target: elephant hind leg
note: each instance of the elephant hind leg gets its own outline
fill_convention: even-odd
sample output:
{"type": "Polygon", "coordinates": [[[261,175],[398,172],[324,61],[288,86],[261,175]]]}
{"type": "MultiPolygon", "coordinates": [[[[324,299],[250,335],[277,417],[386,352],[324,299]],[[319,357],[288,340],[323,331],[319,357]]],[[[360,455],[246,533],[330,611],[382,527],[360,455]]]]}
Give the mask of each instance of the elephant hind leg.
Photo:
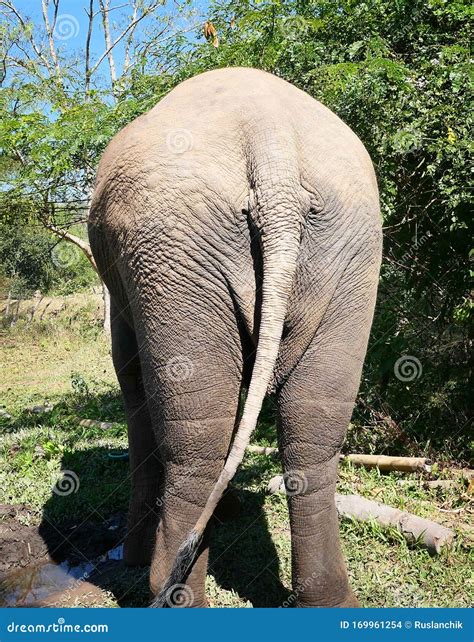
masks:
{"type": "MultiPolygon", "coordinates": [[[[216,292],[207,281],[199,282],[199,288],[191,278],[176,285],[170,292],[165,288],[159,300],[159,306],[153,307],[153,292],[143,297],[141,305],[135,312],[137,331],[142,349],[142,364],[146,393],[156,441],[163,466],[163,481],[158,499],[160,519],[156,535],[156,545],[150,575],[151,591],[157,595],[167,580],[179,549],[197,522],[221,472],[230,447],[237,413],[243,366],[243,349],[231,300],[224,287],[216,292]]],[[[208,531],[189,575],[167,601],[169,606],[206,606],[205,581],[208,558],[208,531]]]]}
{"type": "Polygon", "coordinates": [[[340,546],[338,520],[334,499],[339,453],[350,419],[359,384],[370,328],[375,301],[377,280],[375,271],[354,265],[347,270],[310,345],[284,384],[278,395],[279,419],[279,446],[284,466],[289,507],[292,544],[292,565],[294,600],[296,605],[311,607],[358,606],[357,601],[348,584],[347,573],[340,546]]]}
{"type": "Polygon", "coordinates": [[[145,566],[151,563],[155,540],[158,514],[157,505],[161,465],[159,459],[143,383],[139,350],[134,330],[120,313],[117,305],[112,300],[111,313],[112,351],[114,365],[123,396],[127,420],[129,447],[131,490],[126,537],[124,548],[124,562],[130,566],[145,566]]]}

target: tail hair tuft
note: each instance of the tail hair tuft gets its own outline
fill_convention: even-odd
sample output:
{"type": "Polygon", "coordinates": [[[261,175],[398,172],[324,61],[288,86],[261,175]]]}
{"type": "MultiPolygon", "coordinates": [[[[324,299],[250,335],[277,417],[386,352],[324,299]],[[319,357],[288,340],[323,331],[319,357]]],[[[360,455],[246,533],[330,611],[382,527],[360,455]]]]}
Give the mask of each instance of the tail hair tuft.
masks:
{"type": "Polygon", "coordinates": [[[176,585],[182,584],[185,580],[190,569],[197,555],[202,539],[202,535],[197,530],[193,529],[179,549],[170,574],[162,590],[154,599],[151,604],[151,608],[165,608],[171,606],[173,591],[176,585]]]}

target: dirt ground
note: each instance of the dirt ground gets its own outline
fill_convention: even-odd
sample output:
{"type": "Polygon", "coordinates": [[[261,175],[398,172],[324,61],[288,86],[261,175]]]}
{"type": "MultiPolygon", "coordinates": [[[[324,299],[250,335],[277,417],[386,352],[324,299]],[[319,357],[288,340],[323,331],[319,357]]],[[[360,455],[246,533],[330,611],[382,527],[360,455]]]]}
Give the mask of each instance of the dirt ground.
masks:
{"type": "Polygon", "coordinates": [[[106,585],[124,570],[120,559],[108,559],[106,554],[119,548],[115,555],[120,556],[120,546],[125,533],[126,515],[122,513],[115,514],[105,522],[84,522],[78,526],[74,524],[64,525],[60,528],[42,521],[39,526],[21,523],[35,512],[24,505],[1,505],[0,513],[0,607],[51,606],[74,606],[79,599],[82,604],[101,606],[108,600],[106,585]]]}

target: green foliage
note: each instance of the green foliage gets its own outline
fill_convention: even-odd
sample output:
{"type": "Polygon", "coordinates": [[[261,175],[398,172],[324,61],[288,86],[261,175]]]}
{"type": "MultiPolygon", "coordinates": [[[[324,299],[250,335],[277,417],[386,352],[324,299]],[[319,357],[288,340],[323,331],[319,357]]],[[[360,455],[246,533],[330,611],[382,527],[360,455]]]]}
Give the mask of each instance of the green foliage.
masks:
{"type": "Polygon", "coordinates": [[[40,224],[32,225],[16,225],[0,222],[0,269],[4,278],[0,284],[0,295],[5,297],[9,291],[12,298],[30,298],[37,289],[43,294],[52,293],[66,295],[88,288],[97,283],[97,276],[82,252],[69,242],[59,240],[57,236],[46,231],[40,224]]]}
{"type": "Polygon", "coordinates": [[[179,49],[175,81],[212,68],[235,65],[258,67],[274,73],[300,87],[331,108],[359,135],[372,157],[378,177],[385,236],[385,254],[376,313],[352,443],[379,451],[388,447],[397,452],[444,449],[447,456],[469,457],[466,433],[469,403],[468,336],[471,306],[468,261],[471,246],[468,229],[471,196],[469,179],[472,119],[469,78],[469,20],[472,6],[463,0],[451,3],[440,0],[376,0],[370,3],[352,1],[233,0],[212,3],[210,18],[218,33],[220,45],[217,49],[206,42],[179,49]],[[405,354],[420,360],[419,372],[406,376],[395,365],[405,354]],[[376,429],[358,430],[367,423],[376,429]]]}
{"type": "MultiPolygon", "coordinates": [[[[377,309],[359,404],[355,416],[354,444],[380,451],[388,446],[395,451],[444,449],[448,456],[467,457],[465,431],[468,415],[468,338],[471,306],[468,261],[471,245],[468,233],[470,198],[469,152],[472,148],[469,72],[469,21],[472,10],[467,0],[375,0],[369,3],[356,0],[212,0],[208,17],[217,31],[220,46],[214,47],[199,32],[154,39],[151,28],[142,47],[143,55],[114,88],[97,85],[86,93],[67,65],[68,95],[60,91],[56,78],[42,79],[31,67],[1,91],[0,163],[5,179],[0,195],[0,211],[15,222],[40,216],[47,203],[48,215],[66,225],[81,218],[100,154],[115,132],[149,108],[183,79],[212,68],[237,65],[262,68],[287,79],[330,107],[358,134],[372,156],[378,177],[385,232],[385,254],[377,309]],[[406,355],[418,359],[422,369],[410,380],[395,366],[406,355]],[[372,430],[359,431],[367,423],[372,430]]],[[[34,274],[37,264],[32,257],[28,273],[34,274]]]]}
{"type": "Polygon", "coordinates": [[[45,292],[51,288],[56,278],[55,266],[50,259],[51,238],[42,229],[26,228],[28,229],[2,224],[0,228],[0,263],[5,277],[7,277],[6,286],[10,291],[13,298],[25,298],[32,295],[34,291],[38,289],[45,292]]]}

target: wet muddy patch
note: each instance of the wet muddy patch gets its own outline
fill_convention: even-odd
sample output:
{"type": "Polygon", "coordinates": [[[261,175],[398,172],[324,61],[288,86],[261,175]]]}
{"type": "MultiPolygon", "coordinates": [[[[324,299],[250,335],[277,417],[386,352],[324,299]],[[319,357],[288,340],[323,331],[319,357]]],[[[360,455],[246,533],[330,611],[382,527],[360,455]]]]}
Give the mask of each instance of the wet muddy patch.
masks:
{"type": "Polygon", "coordinates": [[[87,521],[82,523],[55,525],[43,519],[39,525],[28,525],[36,519],[34,513],[25,506],[2,505],[0,509],[0,607],[65,606],[145,606],[148,598],[148,569],[126,569],[122,563],[123,541],[126,524],[125,514],[117,513],[102,521],[87,521]]]}

